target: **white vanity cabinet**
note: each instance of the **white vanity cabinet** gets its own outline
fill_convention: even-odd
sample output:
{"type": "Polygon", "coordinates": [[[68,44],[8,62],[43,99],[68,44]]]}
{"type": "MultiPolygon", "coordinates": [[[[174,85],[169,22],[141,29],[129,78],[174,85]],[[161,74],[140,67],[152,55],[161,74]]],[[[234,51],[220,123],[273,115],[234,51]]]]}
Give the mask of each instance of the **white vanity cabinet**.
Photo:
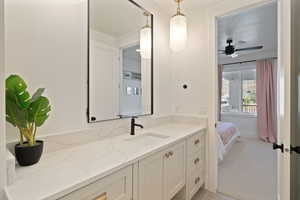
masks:
{"type": "Polygon", "coordinates": [[[138,200],[169,200],[178,192],[184,187],[185,183],[185,167],[186,153],[185,146],[185,142],[181,142],[160,152],[148,157],[143,160],[139,161],[138,178],[138,200]]]}
{"type": "Polygon", "coordinates": [[[65,196],[58,200],[132,200],[132,166],[130,166],[113,173],[113,174],[96,181],[65,196]]]}
{"type": "Polygon", "coordinates": [[[167,147],[160,151],[138,160],[133,164],[114,173],[62,197],[60,200],[171,200],[181,190],[180,196],[185,200],[191,200],[191,199],[204,183],[205,177],[205,129],[204,131],[200,131],[184,139],[180,140],[176,143],[172,145],[167,145],[167,147]]]}

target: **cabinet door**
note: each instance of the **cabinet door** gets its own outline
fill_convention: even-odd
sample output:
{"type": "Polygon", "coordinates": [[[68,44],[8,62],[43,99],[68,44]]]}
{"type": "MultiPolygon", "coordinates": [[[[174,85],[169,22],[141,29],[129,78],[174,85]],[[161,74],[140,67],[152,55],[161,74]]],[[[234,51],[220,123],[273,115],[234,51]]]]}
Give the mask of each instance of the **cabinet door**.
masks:
{"type": "Polygon", "coordinates": [[[115,173],[88,185],[73,192],[59,199],[60,200],[132,200],[132,165],[115,173]]]}
{"type": "Polygon", "coordinates": [[[163,153],[158,153],[145,159],[139,162],[139,183],[138,192],[139,200],[163,200],[163,153]]]}
{"type": "Polygon", "coordinates": [[[179,192],[184,186],[185,184],[185,169],[186,165],[185,144],[184,142],[170,148],[165,152],[164,159],[164,200],[171,200],[175,194],[179,192]]]}

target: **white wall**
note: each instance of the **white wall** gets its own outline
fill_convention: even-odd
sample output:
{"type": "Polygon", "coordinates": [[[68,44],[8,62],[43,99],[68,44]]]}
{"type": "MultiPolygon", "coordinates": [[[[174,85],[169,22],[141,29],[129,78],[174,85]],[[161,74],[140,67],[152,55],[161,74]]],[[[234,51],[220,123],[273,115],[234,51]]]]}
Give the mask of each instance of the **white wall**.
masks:
{"type": "Polygon", "coordinates": [[[173,70],[173,81],[171,86],[173,89],[173,110],[178,113],[205,114],[207,113],[207,108],[209,103],[207,93],[209,89],[210,76],[208,76],[210,70],[208,66],[208,27],[206,10],[202,8],[199,8],[193,11],[184,11],[188,19],[188,37],[187,48],[180,52],[172,53],[171,65],[173,70]],[[187,84],[188,88],[183,90],[183,84],[187,84]]]}
{"type": "Polygon", "coordinates": [[[5,98],[4,91],[4,1],[0,0],[0,99],[0,114],[1,112],[0,119],[0,199],[4,199],[4,190],[3,190],[6,184],[6,161],[5,163],[6,158],[5,129],[4,112],[5,114],[5,101],[4,96],[5,98]]]}
{"type": "MultiPolygon", "coordinates": [[[[43,127],[37,132],[41,135],[78,130],[90,127],[87,122],[86,112],[87,104],[87,43],[86,39],[87,29],[87,0],[28,0],[25,2],[22,0],[10,0],[6,2],[6,23],[7,27],[6,34],[7,38],[6,75],[17,73],[22,75],[28,83],[31,90],[40,87],[46,87],[46,96],[49,96],[53,110],[49,119],[43,127]]],[[[171,113],[171,107],[169,103],[171,95],[168,85],[171,81],[170,67],[168,63],[169,59],[168,36],[168,20],[149,1],[143,0],[138,2],[155,14],[154,21],[154,36],[155,40],[154,67],[154,101],[155,115],[162,115],[171,113]]],[[[8,125],[7,137],[10,142],[17,138],[17,130],[8,125]]],[[[95,125],[100,127],[103,123],[99,123],[95,125]]]]}

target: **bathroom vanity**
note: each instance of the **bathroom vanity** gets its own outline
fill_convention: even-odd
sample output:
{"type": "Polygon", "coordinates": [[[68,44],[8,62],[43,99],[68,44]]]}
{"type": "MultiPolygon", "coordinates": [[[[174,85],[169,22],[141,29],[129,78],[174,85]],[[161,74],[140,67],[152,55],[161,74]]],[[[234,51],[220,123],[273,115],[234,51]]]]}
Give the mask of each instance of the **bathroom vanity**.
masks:
{"type": "Polygon", "coordinates": [[[44,155],[43,159],[36,165],[31,168],[21,168],[17,169],[17,178],[14,183],[9,186],[7,191],[11,200],[39,200],[43,199],[78,200],[102,200],[106,199],[111,200],[146,200],[150,199],[163,200],[171,200],[176,194],[180,193],[183,199],[189,200],[198,191],[200,187],[204,185],[206,176],[205,170],[206,160],[206,124],[182,123],[171,122],[138,131],[135,136],[124,134],[82,145],[75,146],[50,153],[44,155]]]}
{"type": "MultiPolygon", "coordinates": [[[[84,200],[102,198],[104,197],[113,200],[128,200],[133,199],[133,190],[134,188],[139,200],[171,200],[179,191],[185,187],[187,198],[185,199],[191,199],[192,197],[204,183],[204,151],[205,130],[202,130],[185,139],[167,147],[156,153],[152,154],[132,165],[130,165],[102,179],[96,181],[65,196],[59,199],[66,200],[77,199],[84,200]],[[188,148],[185,148],[190,144],[192,145],[188,148]]],[[[139,137],[156,137],[155,135],[147,134],[146,132],[145,136],[136,136],[140,141],[139,137]]]]}
{"type": "Polygon", "coordinates": [[[183,200],[190,200],[197,191],[205,184],[206,176],[206,139],[207,117],[180,117],[176,116],[156,117],[150,115],[154,114],[153,96],[153,68],[154,38],[154,15],[132,0],[127,1],[111,0],[87,0],[87,14],[88,34],[86,39],[87,49],[82,51],[88,54],[87,77],[87,105],[79,105],[80,109],[87,108],[86,112],[88,124],[84,124],[87,129],[76,132],[62,133],[51,133],[52,136],[42,138],[45,143],[45,151],[39,163],[29,167],[17,167],[9,170],[9,184],[6,191],[9,200],[169,200],[179,197],[183,200]],[[136,125],[133,117],[131,124],[131,132],[129,117],[143,116],[136,125]]]}

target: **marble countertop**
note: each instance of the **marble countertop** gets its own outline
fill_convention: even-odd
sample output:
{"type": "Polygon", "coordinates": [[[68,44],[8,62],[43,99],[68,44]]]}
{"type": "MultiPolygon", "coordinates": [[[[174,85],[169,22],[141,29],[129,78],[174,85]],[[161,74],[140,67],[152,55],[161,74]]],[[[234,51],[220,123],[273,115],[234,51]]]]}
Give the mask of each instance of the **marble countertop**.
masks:
{"type": "Polygon", "coordinates": [[[180,124],[171,123],[147,129],[141,131],[137,131],[136,136],[131,136],[128,134],[117,136],[70,148],[44,154],[39,163],[33,166],[20,168],[16,171],[16,181],[11,185],[7,187],[7,193],[9,200],[49,200],[56,199],[77,189],[95,181],[137,161],[144,158],[150,154],[157,152],[206,128],[206,125],[192,124],[180,124]],[[154,140],[143,140],[129,141],[128,138],[138,137],[143,134],[154,133],[170,137],[154,140]]]}

